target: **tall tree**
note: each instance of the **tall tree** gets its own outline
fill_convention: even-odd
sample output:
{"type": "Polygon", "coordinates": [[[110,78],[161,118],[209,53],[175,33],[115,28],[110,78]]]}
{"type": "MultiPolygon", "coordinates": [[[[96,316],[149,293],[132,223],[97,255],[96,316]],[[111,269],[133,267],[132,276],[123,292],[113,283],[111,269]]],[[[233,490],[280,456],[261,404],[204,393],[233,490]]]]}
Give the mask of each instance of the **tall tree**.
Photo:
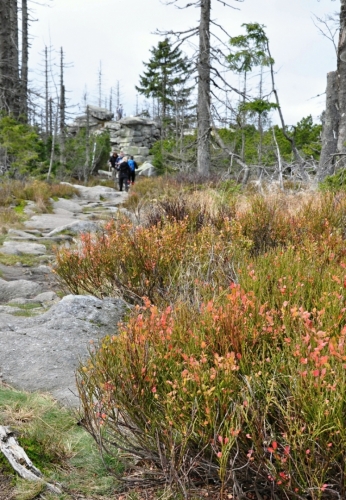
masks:
{"type": "Polygon", "coordinates": [[[211,56],[210,47],[210,42],[211,0],[201,0],[200,5],[199,43],[199,52],[197,69],[198,73],[198,92],[197,113],[198,129],[197,133],[198,137],[197,164],[199,173],[205,175],[209,173],[210,167],[210,145],[211,125],[210,106],[211,102],[210,89],[210,60],[211,56]]]}
{"type": "Polygon", "coordinates": [[[321,181],[325,176],[333,173],[337,165],[344,167],[346,166],[346,0],[340,0],[340,25],[339,40],[337,50],[337,69],[327,74],[326,107],[322,136],[322,149],[318,172],[318,180],[321,181]]]}
{"type": "Polygon", "coordinates": [[[27,0],[21,0],[22,15],[21,32],[21,62],[19,58],[20,53],[19,44],[18,5],[18,0],[0,0],[0,109],[12,115],[17,118],[21,115],[27,117],[28,79],[28,28],[29,20],[27,0]]]}
{"type": "Polygon", "coordinates": [[[16,46],[16,40],[18,40],[18,26],[16,22],[17,18],[17,0],[0,0],[0,108],[16,116],[18,115],[18,91],[19,87],[18,64],[18,43],[16,46]]]}
{"type": "Polygon", "coordinates": [[[59,112],[60,122],[59,126],[60,134],[60,160],[61,168],[64,169],[65,165],[65,128],[66,122],[65,124],[66,118],[66,100],[64,80],[64,54],[62,46],[60,52],[60,85],[59,112]]]}
{"type": "Polygon", "coordinates": [[[22,40],[21,47],[22,45],[21,56],[21,64],[20,83],[21,87],[20,98],[20,113],[26,120],[28,113],[28,77],[29,41],[29,21],[28,4],[27,0],[22,0],[22,40]]]}
{"type": "MultiPolygon", "coordinates": [[[[198,137],[197,152],[197,168],[198,172],[204,175],[209,174],[211,160],[210,149],[212,121],[211,110],[211,96],[215,94],[211,91],[211,82],[214,88],[220,88],[217,80],[221,81],[224,86],[228,89],[240,93],[239,90],[233,88],[224,78],[217,67],[224,59],[224,55],[220,49],[220,37],[215,35],[215,48],[212,39],[214,35],[210,27],[221,29],[222,33],[229,36],[224,28],[211,19],[211,14],[212,4],[221,3],[223,6],[235,8],[225,0],[195,0],[180,8],[199,7],[200,11],[200,18],[198,26],[179,32],[172,31],[166,32],[166,35],[173,35],[177,37],[177,41],[179,45],[191,38],[197,36],[199,37],[197,63],[198,96],[197,111],[197,133],[198,137]]],[[[167,4],[179,4],[179,0],[167,0],[167,4]]],[[[244,0],[233,0],[236,2],[241,2],[244,0]]]]}
{"type": "Polygon", "coordinates": [[[178,48],[173,48],[170,40],[167,38],[158,43],[157,47],[152,47],[151,52],[152,56],[148,63],[144,63],[146,70],[140,77],[140,85],[135,87],[137,91],[148,98],[151,97],[156,99],[160,105],[162,123],[164,127],[170,114],[174,111],[176,97],[179,89],[180,100],[188,97],[191,89],[186,88],[182,89],[188,80],[190,75],[191,65],[186,58],[178,48]]]}

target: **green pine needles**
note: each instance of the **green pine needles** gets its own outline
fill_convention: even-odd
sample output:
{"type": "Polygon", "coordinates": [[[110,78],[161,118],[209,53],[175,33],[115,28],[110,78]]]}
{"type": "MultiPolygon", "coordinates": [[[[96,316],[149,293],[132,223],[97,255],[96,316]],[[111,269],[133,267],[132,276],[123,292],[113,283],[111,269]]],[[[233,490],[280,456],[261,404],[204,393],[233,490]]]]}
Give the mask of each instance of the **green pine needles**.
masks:
{"type": "Polygon", "coordinates": [[[158,104],[160,117],[164,123],[177,114],[177,110],[183,108],[187,109],[192,88],[187,86],[192,70],[192,65],[177,47],[173,47],[169,39],[165,38],[164,40],[159,42],[157,47],[153,47],[150,51],[152,55],[148,63],[143,62],[146,70],[140,77],[140,84],[135,88],[138,92],[148,98],[152,98],[156,99],[158,104]]]}

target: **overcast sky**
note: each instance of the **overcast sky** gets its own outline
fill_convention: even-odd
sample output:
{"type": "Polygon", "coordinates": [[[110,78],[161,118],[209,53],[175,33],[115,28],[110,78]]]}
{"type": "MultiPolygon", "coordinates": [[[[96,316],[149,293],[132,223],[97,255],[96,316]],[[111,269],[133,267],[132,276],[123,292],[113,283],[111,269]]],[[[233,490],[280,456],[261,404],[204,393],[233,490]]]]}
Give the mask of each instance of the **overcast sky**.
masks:
{"type": "MultiPolygon", "coordinates": [[[[38,20],[31,25],[32,45],[30,54],[32,71],[31,78],[38,86],[43,79],[39,72],[43,59],[42,54],[45,45],[52,46],[57,50],[62,46],[68,62],[72,63],[72,67],[66,70],[65,81],[71,103],[81,105],[84,91],[88,91],[90,104],[98,104],[97,83],[100,60],[102,64],[104,94],[109,94],[109,90],[119,79],[122,96],[121,101],[128,116],[134,114],[136,103],[135,85],[139,83],[138,75],[143,71],[143,61],[148,61],[150,48],[158,43],[160,38],[152,33],[156,30],[185,30],[198,24],[199,10],[193,7],[186,10],[180,10],[159,0],[50,0],[49,7],[34,4],[32,15],[38,20]]],[[[233,36],[243,33],[241,23],[257,22],[265,25],[277,71],[277,85],[285,118],[288,124],[293,124],[310,113],[316,121],[324,108],[324,96],[314,97],[325,92],[327,72],[334,70],[336,65],[335,51],[331,43],[319,33],[312,21],[313,14],[321,18],[338,10],[340,6],[339,0],[246,0],[239,2],[228,0],[237,10],[224,7],[216,0],[212,0],[212,17],[233,36]]],[[[188,1],[179,0],[183,6],[188,1]]]]}

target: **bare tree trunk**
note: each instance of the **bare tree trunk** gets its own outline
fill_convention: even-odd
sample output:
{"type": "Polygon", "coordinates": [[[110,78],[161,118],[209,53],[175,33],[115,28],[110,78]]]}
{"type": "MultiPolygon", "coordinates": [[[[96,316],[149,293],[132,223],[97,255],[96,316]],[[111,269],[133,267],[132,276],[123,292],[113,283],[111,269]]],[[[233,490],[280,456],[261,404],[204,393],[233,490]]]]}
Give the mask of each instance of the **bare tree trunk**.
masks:
{"type": "Polygon", "coordinates": [[[45,47],[45,123],[46,143],[48,140],[48,138],[50,134],[50,130],[49,123],[50,125],[49,112],[49,89],[48,68],[48,49],[46,45],[45,47]]]}
{"type": "Polygon", "coordinates": [[[201,13],[199,29],[199,49],[198,72],[198,92],[197,115],[198,140],[197,151],[197,168],[198,172],[205,175],[209,173],[210,169],[210,136],[211,132],[210,113],[210,22],[211,0],[201,0],[201,13]]]}
{"type": "Polygon", "coordinates": [[[338,71],[338,88],[339,122],[337,146],[337,151],[341,153],[346,153],[346,76],[346,0],[341,0],[340,15],[340,30],[338,50],[337,73],[338,71]]]}
{"type": "MultiPolygon", "coordinates": [[[[273,62],[270,62],[270,70],[272,85],[272,91],[274,95],[278,110],[282,128],[283,133],[285,137],[290,143],[294,158],[300,167],[302,174],[305,178],[307,177],[303,170],[303,160],[300,155],[295,143],[294,138],[290,136],[287,132],[287,128],[284,119],[275,83],[273,62]]],[[[270,61],[273,61],[270,50],[269,43],[267,40],[267,51],[270,61]]]]}
{"type": "Polygon", "coordinates": [[[10,31],[11,29],[10,48],[11,52],[10,59],[10,64],[12,79],[12,111],[13,115],[17,118],[20,113],[20,101],[19,66],[19,48],[18,25],[18,7],[17,0],[12,0],[9,2],[10,12],[10,31]]]}
{"type": "Polygon", "coordinates": [[[322,149],[319,163],[317,179],[320,183],[327,175],[333,174],[334,166],[335,154],[337,149],[339,122],[338,101],[338,75],[337,71],[327,73],[326,105],[326,107],[322,135],[322,149]]]}
{"type": "Polygon", "coordinates": [[[322,138],[322,149],[317,178],[318,181],[322,181],[324,177],[333,173],[335,167],[334,163],[338,159],[338,167],[346,167],[346,62],[346,0],[340,0],[340,26],[339,41],[337,51],[337,71],[328,73],[327,78],[326,105],[326,110],[322,138]],[[337,153],[342,155],[338,158],[337,153]]]}
{"type": "Polygon", "coordinates": [[[5,110],[8,114],[18,115],[18,105],[16,105],[18,86],[19,81],[18,76],[18,55],[15,50],[15,40],[18,39],[18,26],[15,26],[17,0],[0,0],[0,109],[5,110]]]}
{"type": "Polygon", "coordinates": [[[64,56],[63,49],[61,46],[60,56],[61,54],[60,67],[60,115],[60,166],[63,171],[65,167],[65,118],[66,102],[65,97],[64,74],[64,56]]]}
{"type": "Polygon", "coordinates": [[[90,115],[89,106],[87,106],[86,111],[87,118],[86,123],[86,132],[85,130],[86,138],[85,137],[86,142],[85,155],[86,155],[85,160],[83,176],[84,178],[84,182],[86,183],[88,179],[90,166],[90,115]]]}
{"type": "Polygon", "coordinates": [[[283,176],[282,160],[281,158],[280,149],[276,138],[275,131],[274,127],[272,127],[273,137],[277,155],[279,172],[279,177],[280,189],[284,191],[283,176]]]}
{"type": "Polygon", "coordinates": [[[48,131],[50,137],[53,133],[53,101],[52,97],[50,97],[48,102],[49,116],[48,114],[49,118],[48,123],[49,123],[49,127],[48,131]]]}
{"type": "Polygon", "coordinates": [[[55,147],[57,134],[58,128],[59,107],[59,101],[56,108],[55,120],[54,127],[54,131],[52,131],[52,139],[51,152],[50,163],[48,172],[47,177],[47,181],[49,181],[54,161],[55,153],[55,147]]]}
{"type": "Polygon", "coordinates": [[[27,121],[28,118],[28,73],[29,41],[28,30],[29,20],[28,7],[27,0],[22,0],[22,42],[21,65],[21,79],[20,112],[27,121]]]}
{"type": "Polygon", "coordinates": [[[100,65],[98,75],[98,80],[99,102],[99,106],[101,109],[102,105],[102,69],[102,61],[100,61],[100,65]]]}

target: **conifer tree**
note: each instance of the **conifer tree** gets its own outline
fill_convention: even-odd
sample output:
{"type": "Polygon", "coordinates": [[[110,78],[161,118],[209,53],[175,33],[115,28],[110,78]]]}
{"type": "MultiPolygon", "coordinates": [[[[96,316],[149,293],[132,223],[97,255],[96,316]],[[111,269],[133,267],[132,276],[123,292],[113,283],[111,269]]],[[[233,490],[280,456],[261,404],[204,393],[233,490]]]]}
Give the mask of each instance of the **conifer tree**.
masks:
{"type": "Polygon", "coordinates": [[[157,47],[153,47],[150,51],[152,55],[148,63],[143,62],[146,70],[140,77],[140,85],[135,87],[138,92],[148,98],[156,98],[160,106],[160,115],[164,126],[176,107],[177,99],[180,106],[186,106],[191,92],[191,88],[187,88],[186,84],[189,78],[191,70],[191,65],[178,48],[173,48],[168,37],[159,42],[157,47]]]}

